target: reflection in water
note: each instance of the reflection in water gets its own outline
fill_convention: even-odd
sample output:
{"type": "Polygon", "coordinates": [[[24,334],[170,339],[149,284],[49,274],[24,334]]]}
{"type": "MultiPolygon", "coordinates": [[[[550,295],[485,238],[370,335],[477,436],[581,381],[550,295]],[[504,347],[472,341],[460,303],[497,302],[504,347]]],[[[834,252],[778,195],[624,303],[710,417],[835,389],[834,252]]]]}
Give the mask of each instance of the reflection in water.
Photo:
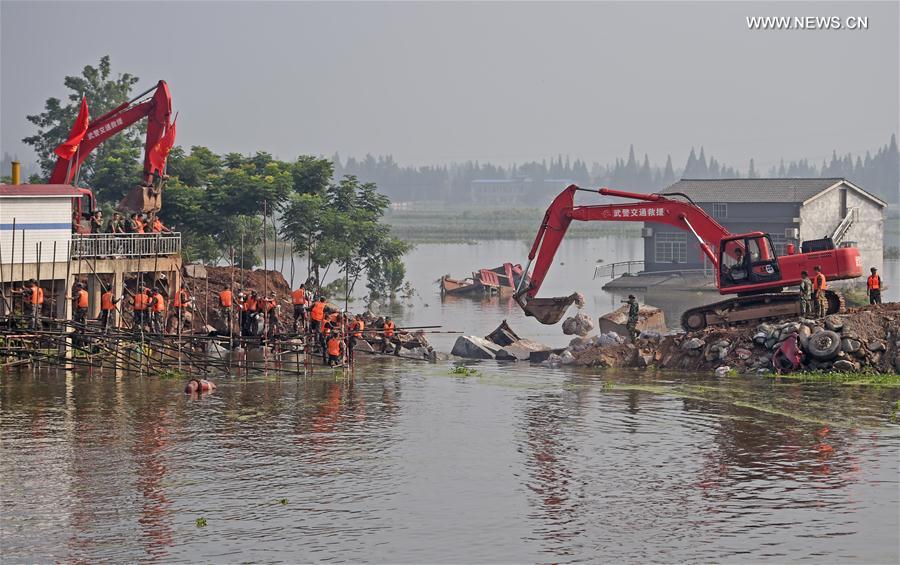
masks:
{"type": "Polygon", "coordinates": [[[182,393],[182,383],[151,378],[20,373],[0,376],[0,465],[4,559],[12,561],[373,561],[377,562],[616,561],[702,561],[789,560],[897,562],[899,433],[886,414],[900,393],[892,389],[837,388],[819,385],[773,385],[768,379],[710,379],[639,373],[594,373],[482,362],[479,377],[450,376],[447,366],[408,365],[390,358],[360,365],[353,379],[326,371],[313,378],[220,378],[214,394],[193,400],[182,393]],[[206,517],[208,527],[197,529],[194,519],[206,517]]]}

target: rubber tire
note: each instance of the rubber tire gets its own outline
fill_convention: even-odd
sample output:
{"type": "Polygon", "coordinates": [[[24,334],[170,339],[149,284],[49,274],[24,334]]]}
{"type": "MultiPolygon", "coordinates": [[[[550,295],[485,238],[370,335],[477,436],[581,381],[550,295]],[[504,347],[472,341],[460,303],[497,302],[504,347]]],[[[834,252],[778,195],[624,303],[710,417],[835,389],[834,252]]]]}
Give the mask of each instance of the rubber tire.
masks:
{"type": "Polygon", "coordinates": [[[822,361],[828,361],[834,359],[837,355],[841,348],[841,338],[835,331],[825,330],[811,335],[807,344],[807,351],[812,358],[822,361]]]}

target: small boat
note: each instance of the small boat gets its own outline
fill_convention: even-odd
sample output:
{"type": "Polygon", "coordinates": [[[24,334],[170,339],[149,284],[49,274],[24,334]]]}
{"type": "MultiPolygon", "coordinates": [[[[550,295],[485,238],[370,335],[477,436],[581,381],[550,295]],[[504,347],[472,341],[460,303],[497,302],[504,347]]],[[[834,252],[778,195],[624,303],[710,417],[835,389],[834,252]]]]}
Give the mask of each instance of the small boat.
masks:
{"type": "Polygon", "coordinates": [[[440,282],[440,288],[442,296],[449,295],[492,295],[509,296],[513,294],[518,286],[524,274],[521,265],[505,263],[501,266],[491,269],[482,269],[472,273],[472,276],[464,279],[453,279],[449,274],[441,277],[440,282]]]}

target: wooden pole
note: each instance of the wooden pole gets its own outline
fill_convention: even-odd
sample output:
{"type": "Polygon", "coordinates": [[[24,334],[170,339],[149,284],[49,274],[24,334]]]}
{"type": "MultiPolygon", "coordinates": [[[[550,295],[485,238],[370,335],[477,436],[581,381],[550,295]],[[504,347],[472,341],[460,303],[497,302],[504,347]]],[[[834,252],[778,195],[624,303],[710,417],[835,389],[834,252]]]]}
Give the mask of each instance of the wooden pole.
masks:
{"type": "Polygon", "coordinates": [[[53,255],[51,271],[51,294],[53,301],[53,308],[51,308],[51,319],[56,319],[55,310],[57,306],[56,297],[56,280],[55,273],[57,253],[57,241],[54,240],[53,245],[53,255]]]}

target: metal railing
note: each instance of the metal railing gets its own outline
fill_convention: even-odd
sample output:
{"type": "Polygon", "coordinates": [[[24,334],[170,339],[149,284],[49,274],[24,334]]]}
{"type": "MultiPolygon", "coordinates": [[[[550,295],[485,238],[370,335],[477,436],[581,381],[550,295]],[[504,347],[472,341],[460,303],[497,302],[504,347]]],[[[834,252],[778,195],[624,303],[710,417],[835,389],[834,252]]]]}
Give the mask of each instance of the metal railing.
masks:
{"type": "Polygon", "coordinates": [[[839,224],[832,234],[831,238],[836,246],[839,246],[849,229],[858,219],[858,208],[853,207],[848,210],[846,215],[839,224]]]}
{"type": "Polygon", "coordinates": [[[96,234],[72,234],[72,258],[120,258],[161,256],[174,255],[181,252],[181,236],[180,232],[155,234],[112,234],[108,233],[96,234]]]}
{"type": "Polygon", "coordinates": [[[702,274],[706,276],[714,276],[714,270],[708,262],[704,263],[704,268],[700,269],[683,269],[644,271],[644,260],[634,260],[632,261],[625,261],[596,266],[594,272],[593,279],[604,278],[609,278],[614,279],[618,276],[640,274],[659,276],[682,274],[702,274]]]}
{"type": "Polygon", "coordinates": [[[644,260],[633,260],[631,261],[624,261],[601,265],[596,266],[594,272],[593,279],[602,278],[614,278],[626,274],[636,274],[644,269],[644,260]]]}

